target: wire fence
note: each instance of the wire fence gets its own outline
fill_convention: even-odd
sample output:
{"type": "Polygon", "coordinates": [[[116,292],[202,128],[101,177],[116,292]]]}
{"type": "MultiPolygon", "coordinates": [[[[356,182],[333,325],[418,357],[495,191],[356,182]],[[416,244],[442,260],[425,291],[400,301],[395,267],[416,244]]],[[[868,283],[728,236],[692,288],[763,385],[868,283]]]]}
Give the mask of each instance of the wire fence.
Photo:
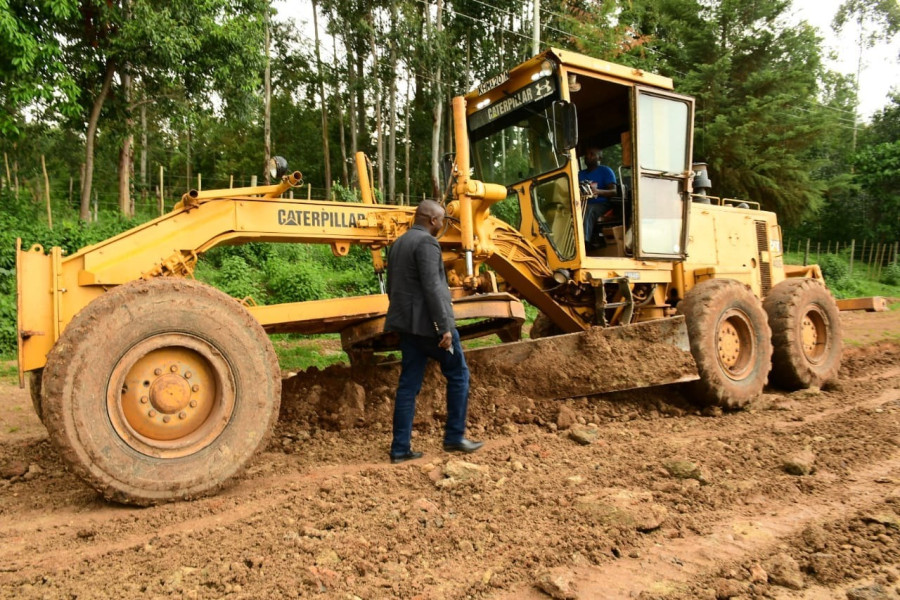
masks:
{"type": "Polygon", "coordinates": [[[863,239],[859,244],[855,239],[849,242],[833,241],[813,241],[808,237],[794,240],[787,239],[785,245],[785,251],[803,255],[803,266],[808,265],[812,262],[819,262],[823,255],[840,255],[846,257],[849,263],[849,275],[853,274],[855,264],[858,273],[865,269],[865,276],[877,279],[881,277],[882,269],[890,265],[897,265],[900,242],[871,242],[863,239]]]}

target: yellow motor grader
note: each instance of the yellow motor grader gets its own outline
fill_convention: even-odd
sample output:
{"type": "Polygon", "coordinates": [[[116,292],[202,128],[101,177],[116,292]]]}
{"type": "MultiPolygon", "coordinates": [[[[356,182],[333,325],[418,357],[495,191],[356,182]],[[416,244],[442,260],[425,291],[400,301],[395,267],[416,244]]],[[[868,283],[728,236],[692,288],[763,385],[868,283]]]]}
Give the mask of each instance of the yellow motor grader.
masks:
{"type": "MultiPolygon", "coordinates": [[[[506,343],[469,352],[471,361],[491,360],[496,374],[539,356],[545,342],[569,350],[568,363],[586,362],[585,349],[601,335],[612,352],[606,364],[586,364],[577,395],[688,380],[698,401],[737,409],[761,392],[768,379],[788,389],[819,385],[837,374],[841,352],[838,311],[817,266],[789,269],[783,265],[781,233],[774,215],[753,202],[710,197],[705,169],[692,163],[693,99],[674,93],[671,79],[552,48],[452,100],[455,153],[448,162],[447,228],[439,236],[462,338],[496,334],[506,343]],[[578,182],[578,158],[588,147],[604,149],[619,177],[610,210],[596,222],[597,239],[584,240],[584,216],[592,191],[578,182]],[[644,342],[643,348],[674,348],[688,358],[686,369],[658,369],[635,380],[619,375],[642,355],[617,351],[644,342]],[[523,299],[540,309],[529,340],[519,340],[524,315],[523,299]],[[517,217],[504,221],[491,214],[498,203],[517,217]]],[[[353,243],[371,248],[375,272],[384,275],[383,250],[412,225],[414,208],[375,203],[364,156],[356,156],[362,203],[285,198],[302,179],[281,160],[272,161],[277,185],[187,193],[170,213],[67,257],[57,248],[17,248],[19,357],[20,381],[29,371],[35,408],[70,468],[111,500],[148,504],[212,493],[240,471],[265,442],[280,412],[281,376],[268,332],[338,333],[353,362],[393,348],[397,341],[382,331],[388,300],[384,294],[267,306],[234,299],[190,277],[200,255],[216,245],[255,241],[329,244],[335,256],[345,256],[353,243]]]]}

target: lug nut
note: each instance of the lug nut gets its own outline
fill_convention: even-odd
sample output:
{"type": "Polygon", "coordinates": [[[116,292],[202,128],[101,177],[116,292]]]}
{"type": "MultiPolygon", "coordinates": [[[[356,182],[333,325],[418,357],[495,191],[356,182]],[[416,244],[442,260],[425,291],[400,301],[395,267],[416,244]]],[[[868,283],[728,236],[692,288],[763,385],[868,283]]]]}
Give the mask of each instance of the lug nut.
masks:
{"type": "Polygon", "coordinates": [[[162,369],[158,368],[157,367],[154,371],[154,375],[159,376],[162,374],[162,369]]]}
{"type": "Polygon", "coordinates": [[[183,374],[186,379],[190,379],[192,377],[192,373],[191,371],[187,371],[183,374]]]}
{"type": "Polygon", "coordinates": [[[155,417],[157,413],[155,410],[152,409],[148,411],[148,416],[152,418],[153,417],[155,417]]]}
{"type": "Polygon", "coordinates": [[[197,404],[197,401],[195,400],[191,400],[189,404],[191,408],[196,408],[197,404]]]}
{"type": "Polygon", "coordinates": [[[148,402],[148,397],[146,396],[142,396],[140,399],[140,403],[145,404],[148,402]]]}
{"type": "Polygon", "coordinates": [[[200,386],[196,384],[194,384],[191,389],[192,389],[193,392],[198,392],[200,388],[200,386]]]}
{"type": "Polygon", "coordinates": [[[172,418],[168,415],[165,415],[163,418],[163,422],[166,423],[168,423],[171,419],[172,418]]]}
{"type": "Polygon", "coordinates": [[[174,364],[170,366],[170,371],[174,373],[175,372],[179,369],[178,368],[176,364],[175,366],[174,364]]]}
{"type": "Polygon", "coordinates": [[[184,419],[187,417],[187,413],[185,411],[181,411],[178,416],[179,416],[179,419],[184,419]]]}

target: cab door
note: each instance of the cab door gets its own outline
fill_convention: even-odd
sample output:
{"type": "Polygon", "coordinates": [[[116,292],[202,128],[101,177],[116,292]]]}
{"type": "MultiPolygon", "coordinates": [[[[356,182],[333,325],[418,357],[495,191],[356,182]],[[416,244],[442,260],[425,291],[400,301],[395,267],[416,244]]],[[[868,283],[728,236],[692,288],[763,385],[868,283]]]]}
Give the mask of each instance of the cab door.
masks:
{"type": "Polygon", "coordinates": [[[633,147],[634,249],[634,257],[661,260],[683,260],[686,254],[692,171],[692,147],[694,102],[692,98],[638,86],[634,88],[632,100],[632,122],[635,130],[633,147]]]}

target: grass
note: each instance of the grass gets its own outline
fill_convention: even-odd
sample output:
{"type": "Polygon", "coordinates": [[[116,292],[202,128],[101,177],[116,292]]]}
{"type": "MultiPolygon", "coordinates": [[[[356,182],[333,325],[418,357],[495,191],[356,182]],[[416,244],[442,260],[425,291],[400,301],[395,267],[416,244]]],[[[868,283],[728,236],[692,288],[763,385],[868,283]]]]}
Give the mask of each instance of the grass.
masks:
{"type": "Polygon", "coordinates": [[[11,353],[8,354],[0,355],[0,382],[11,385],[18,385],[18,375],[17,360],[15,354],[11,353]]]}
{"type": "Polygon", "coordinates": [[[349,359],[346,353],[341,349],[339,336],[335,334],[313,337],[296,334],[276,334],[271,337],[281,370],[304,370],[313,366],[322,369],[328,366],[342,362],[349,363],[349,359]]]}

